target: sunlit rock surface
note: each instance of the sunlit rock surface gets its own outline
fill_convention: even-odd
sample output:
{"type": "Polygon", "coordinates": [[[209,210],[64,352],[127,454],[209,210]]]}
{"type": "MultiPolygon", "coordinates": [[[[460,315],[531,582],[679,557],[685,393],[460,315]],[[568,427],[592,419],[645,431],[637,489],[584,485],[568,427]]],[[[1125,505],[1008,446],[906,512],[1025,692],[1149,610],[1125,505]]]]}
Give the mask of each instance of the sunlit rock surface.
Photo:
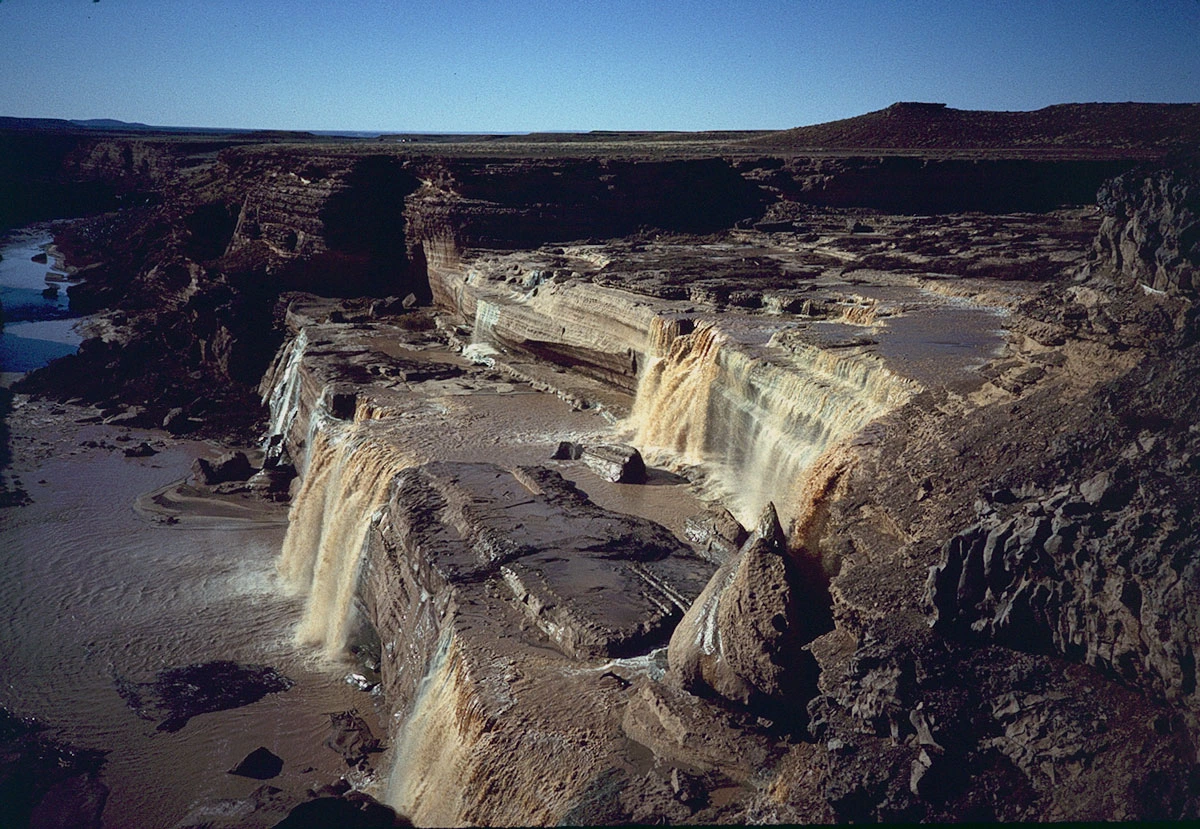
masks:
{"type": "MultiPolygon", "coordinates": [[[[936,645],[949,622],[929,628],[927,610],[946,605],[944,588],[925,600],[932,541],[962,508],[960,492],[994,476],[993,461],[951,461],[967,440],[1012,452],[1013,463],[1044,453],[1033,436],[1057,432],[1005,414],[1025,400],[1087,401],[1096,387],[1142,359],[1098,342],[1092,326],[1073,336],[1074,317],[1047,317],[1046,278],[1084,263],[1095,218],[1066,210],[1049,223],[1030,217],[912,218],[876,216],[870,229],[831,223],[814,235],[742,232],[724,239],[558,247],[508,253],[444,248],[430,267],[432,294],[445,304],[441,328],[464,353],[435,355],[439,333],[370,310],[297,299],[285,316],[292,335],[261,388],[272,409],[270,450],[301,472],[281,568],[309,602],[300,637],[335,654],[378,647],[383,694],[395,716],[389,803],[420,823],[676,820],[829,820],[985,815],[1003,819],[1099,814],[1167,815],[1191,808],[1179,731],[1152,727],[1169,710],[1081,674],[1051,681],[1052,656],[977,655],[966,645],[936,645]],[[595,423],[645,453],[651,466],[683,473],[748,526],[773,502],[780,512],[736,552],[739,532],[711,514],[673,537],[642,529],[634,542],[597,541],[594,508],[573,484],[533,464],[549,462],[557,437],[547,434],[541,458],[490,465],[421,430],[446,414],[444,393],[501,379],[552,393],[577,409],[609,414],[595,423]],[[1159,756],[1171,782],[1161,795],[1092,796],[1117,778],[1086,765],[1113,752],[1159,756]],[[1069,720],[1087,746],[1076,765],[1045,772],[1039,740],[1056,741],[1074,700],[1103,699],[1103,719],[1069,720]],[[1045,720],[1011,719],[1004,675],[1016,671],[1035,695],[1060,687],[1045,720]],[[672,253],[683,271],[709,266],[705,291],[681,296],[670,286],[672,253]],[[732,294],[721,280],[757,257],[764,281],[732,294]],[[1114,741],[1098,740],[1106,718],[1142,716],[1158,712],[1114,741]],[[570,769],[551,781],[510,759],[527,753],[570,769]],[[986,244],[942,248],[952,235],[1003,239],[988,262],[986,244]],[[939,660],[973,659],[980,683],[950,668],[928,671],[939,660]],[[508,797],[483,796],[502,769],[514,782],[508,797]],[[1062,774],[1077,782],[1070,796],[1052,786],[1062,774]],[[875,641],[911,643],[874,656],[875,641]],[[700,548],[688,553],[678,539],[694,535],[700,548]]],[[[1146,793],[1154,784],[1120,759],[1123,791],[1146,793]]],[[[1110,306],[1081,286],[1072,292],[1089,321],[1110,306]]],[[[567,451],[562,462],[588,475],[585,459],[567,451]]],[[[954,582],[954,602],[975,601],[954,582]]]]}
{"type": "Polygon", "coordinates": [[[782,712],[791,700],[805,695],[816,680],[810,659],[800,649],[824,629],[828,610],[815,595],[817,585],[803,583],[803,575],[790,555],[773,506],[767,506],[754,533],[737,555],[720,568],[676,628],[667,651],[672,675],[688,690],[700,695],[708,693],[762,711],[782,712]]]}

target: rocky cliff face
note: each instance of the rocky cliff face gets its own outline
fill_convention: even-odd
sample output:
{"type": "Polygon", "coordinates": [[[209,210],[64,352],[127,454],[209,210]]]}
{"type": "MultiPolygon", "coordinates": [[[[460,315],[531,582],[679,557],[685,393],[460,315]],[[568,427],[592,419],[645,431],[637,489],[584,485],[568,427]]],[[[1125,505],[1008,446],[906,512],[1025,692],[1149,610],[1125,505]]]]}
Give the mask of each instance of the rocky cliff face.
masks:
{"type": "MultiPolygon", "coordinates": [[[[810,224],[816,233],[746,231],[716,240],[649,242],[552,246],[517,253],[448,248],[430,269],[432,288],[466,354],[585,405],[632,413],[625,435],[736,508],[750,492],[776,502],[748,542],[713,518],[690,522],[702,552],[726,562],[705,586],[658,575],[635,589],[619,574],[648,564],[604,555],[602,569],[565,574],[538,551],[565,543],[538,523],[559,508],[556,525],[593,511],[549,472],[424,463],[444,454],[401,424],[430,411],[395,396],[419,378],[398,355],[365,346],[401,336],[366,312],[324,325],[291,312],[297,339],[264,391],[273,399],[273,426],[305,474],[292,530],[304,543],[313,639],[336,650],[378,647],[381,681],[398,716],[389,802],[423,822],[1057,819],[1182,817],[1194,811],[1187,588],[1192,519],[1166,505],[1191,501],[1189,422],[1192,398],[1166,395],[1189,362],[1167,342],[1130,349],[1128,331],[1152,331],[1159,299],[1071,285],[1067,270],[1084,262],[1077,216],[1058,215],[1034,233],[978,216],[970,227],[876,215],[870,228],[810,224]],[[972,269],[933,242],[954,233],[985,239],[999,228],[1012,259],[976,270],[988,276],[921,281],[917,274],[972,269]],[[590,617],[574,591],[611,585],[652,614],[604,603],[651,638],[627,639],[615,617],[590,617]],[[549,756],[571,770],[549,784],[513,757],[549,756]],[[758,260],[740,295],[719,277],[758,260]],[[629,659],[674,631],[668,651],[629,659]],[[513,783],[503,795],[488,787],[502,766],[513,783]],[[787,441],[811,454],[789,466],[787,441]],[[676,280],[693,267],[711,281],[676,280]]],[[[590,569],[603,541],[565,557],[590,569]]],[[[661,547],[639,529],[643,551],[661,547]]]]}
{"type": "Polygon", "coordinates": [[[973,211],[1000,213],[1049,210],[1067,204],[1091,203],[1098,187],[1108,179],[1131,168],[1134,162],[1109,160],[947,159],[895,155],[878,157],[840,158],[799,158],[770,162],[758,162],[752,175],[795,202],[834,207],[866,207],[889,212],[922,214],[973,211]]]}
{"type": "Polygon", "coordinates": [[[1200,160],[1195,156],[1174,166],[1129,173],[1106,183],[1099,193],[1099,203],[1106,214],[1095,246],[1097,265],[1110,268],[1135,283],[1194,301],[1200,288],[1200,191],[1200,160]]]}
{"type": "MultiPolygon", "coordinates": [[[[994,393],[972,395],[958,415],[935,415],[920,397],[880,423],[890,437],[858,449],[859,459],[837,488],[824,533],[808,540],[840,561],[831,585],[836,628],[810,644],[820,667],[821,694],[810,705],[812,733],[822,741],[822,791],[834,814],[843,819],[945,819],[970,815],[1001,820],[1185,815],[1196,808],[1190,768],[1195,735],[1190,583],[1196,542],[1190,504],[1194,501],[1194,401],[1183,376],[1191,371],[1194,329],[1172,325],[1175,300],[1134,290],[1073,288],[1026,306],[1010,356],[1040,365],[1035,381],[1012,386],[993,374],[994,393]]],[[[1126,221],[1139,227],[1186,208],[1150,199],[1126,221]]],[[[1159,244],[1128,248],[1142,262],[1159,244]]],[[[1101,251],[1114,225],[1107,219],[1097,244],[1101,251]]],[[[1145,192],[1162,192],[1151,178],[1145,192]]]]}

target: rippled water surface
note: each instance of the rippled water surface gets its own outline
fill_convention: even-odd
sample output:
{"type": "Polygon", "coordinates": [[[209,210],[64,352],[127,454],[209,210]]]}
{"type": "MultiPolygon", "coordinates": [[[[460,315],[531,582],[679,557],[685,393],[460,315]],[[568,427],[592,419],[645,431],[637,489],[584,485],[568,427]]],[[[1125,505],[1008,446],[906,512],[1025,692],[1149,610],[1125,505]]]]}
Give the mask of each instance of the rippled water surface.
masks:
{"type": "Polygon", "coordinates": [[[284,528],[185,529],[155,524],[131,509],[137,495],[186,476],[193,457],[211,446],[178,444],[146,460],[126,458],[119,450],[80,447],[82,440],[111,441],[121,435],[111,427],[79,426],[65,418],[33,417],[27,405],[12,418],[17,457],[15,467],[34,503],[0,511],[0,666],[0,706],[47,723],[51,735],[79,747],[109,751],[102,779],[112,790],[103,818],[107,827],[175,825],[194,807],[217,798],[244,798],[261,783],[225,773],[256,747],[265,746],[285,760],[283,774],[270,784],[301,793],[306,786],[328,782],[346,770],[340,757],[323,746],[329,730],[328,712],[372,708],[372,699],[342,682],[346,670],[297,651],[291,636],[301,605],[278,589],[275,562],[284,528]],[[176,734],[157,731],[157,723],[139,719],[116,691],[115,678],[148,683],[158,670],[211,660],[271,665],[298,683],[294,688],[239,709],[198,715],[176,734]],[[28,447],[36,447],[42,460],[28,456],[28,447]]]}

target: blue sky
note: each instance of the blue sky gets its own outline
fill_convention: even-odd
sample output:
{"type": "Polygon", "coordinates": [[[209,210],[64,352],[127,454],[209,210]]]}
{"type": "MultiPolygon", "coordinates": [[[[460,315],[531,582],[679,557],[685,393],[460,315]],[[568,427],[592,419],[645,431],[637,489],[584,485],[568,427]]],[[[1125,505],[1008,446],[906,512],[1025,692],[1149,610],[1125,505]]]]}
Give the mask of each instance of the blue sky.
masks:
{"type": "Polygon", "coordinates": [[[0,0],[0,116],[116,119],[156,124],[317,130],[510,131],[614,129],[780,129],[858,115],[900,100],[938,101],[964,109],[1027,110],[1064,102],[1111,101],[1200,102],[1200,0],[1039,1],[810,0],[640,0],[439,0],[0,0]]]}

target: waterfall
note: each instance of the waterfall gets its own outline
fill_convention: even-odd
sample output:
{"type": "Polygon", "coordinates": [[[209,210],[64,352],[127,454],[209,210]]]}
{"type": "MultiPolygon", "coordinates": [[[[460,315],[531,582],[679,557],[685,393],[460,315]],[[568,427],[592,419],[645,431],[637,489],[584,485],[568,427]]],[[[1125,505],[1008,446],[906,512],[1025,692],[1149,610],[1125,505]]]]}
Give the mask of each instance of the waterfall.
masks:
{"type": "Polygon", "coordinates": [[[287,356],[281,371],[277,368],[267,375],[263,396],[269,404],[270,418],[268,437],[279,436],[285,439],[297,415],[302,384],[300,366],[308,345],[307,330],[302,328],[288,347],[287,356]]]}
{"type": "Polygon", "coordinates": [[[400,813],[413,818],[417,816],[423,825],[452,825],[459,818],[465,793],[455,774],[464,752],[468,751],[462,731],[458,709],[462,697],[470,695],[463,692],[459,661],[454,656],[452,625],[443,630],[427,672],[418,686],[412,708],[398,735],[385,800],[400,813]]]}
{"type": "Polygon", "coordinates": [[[797,489],[821,454],[880,415],[907,400],[915,389],[912,383],[891,373],[875,357],[798,345],[752,353],[713,324],[701,321],[690,331],[676,319],[660,319],[651,338],[652,352],[643,368],[629,422],[636,444],[656,462],[700,467],[715,497],[720,497],[743,524],[752,524],[769,501],[778,504],[787,521],[794,517],[797,489]]]}
{"type": "Polygon", "coordinates": [[[292,505],[279,563],[279,572],[293,589],[308,594],[305,609],[296,636],[301,643],[322,646],[330,657],[342,652],[352,625],[355,593],[364,544],[374,514],[384,502],[390,481],[399,470],[412,464],[412,460],[385,438],[375,434],[381,422],[367,418],[348,424],[318,412],[313,418],[309,441],[307,472],[292,505]]]}

